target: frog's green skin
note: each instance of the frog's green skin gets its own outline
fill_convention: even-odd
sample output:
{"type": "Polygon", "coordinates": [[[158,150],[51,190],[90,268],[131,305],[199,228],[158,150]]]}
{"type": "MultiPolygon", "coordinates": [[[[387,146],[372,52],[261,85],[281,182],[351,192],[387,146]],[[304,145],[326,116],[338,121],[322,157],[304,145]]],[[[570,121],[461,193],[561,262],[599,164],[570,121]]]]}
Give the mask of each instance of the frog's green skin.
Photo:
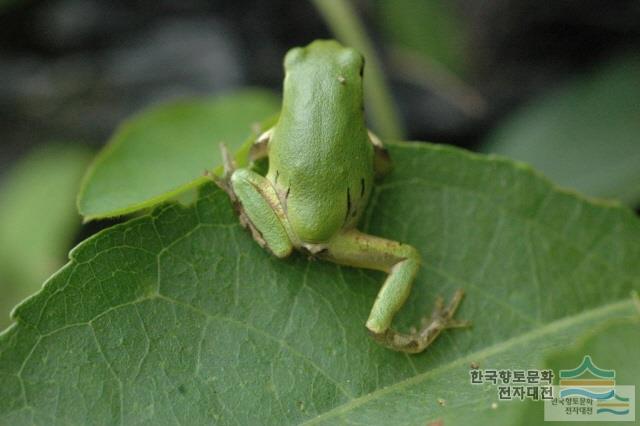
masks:
{"type": "Polygon", "coordinates": [[[406,301],[420,264],[420,255],[412,246],[361,233],[356,228],[373,188],[375,174],[389,168],[388,156],[378,139],[369,133],[365,125],[363,102],[363,77],[364,59],[359,53],[336,42],[318,40],[305,47],[290,49],[284,60],[285,73],[282,111],[276,125],[257,140],[252,151],[254,159],[269,155],[269,169],[266,178],[248,169],[234,169],[226,154],[226,178],[217,182],[229,193],[237,208],[242,223],[251,230],[255,240],[278,257],[287,257],[294,248],[312,255],[344,265],[381,270],[389,274],[374,304],[365,326],[376,340],[392,349],[415,353],[424,350],[443,329],[464,324],[452,318],[463,294],[459,290],[446,309],[439,298],[436,310],[429,321],[419,330],[410,334],[400,334],[390,328],[393,317],[406,301]]]}

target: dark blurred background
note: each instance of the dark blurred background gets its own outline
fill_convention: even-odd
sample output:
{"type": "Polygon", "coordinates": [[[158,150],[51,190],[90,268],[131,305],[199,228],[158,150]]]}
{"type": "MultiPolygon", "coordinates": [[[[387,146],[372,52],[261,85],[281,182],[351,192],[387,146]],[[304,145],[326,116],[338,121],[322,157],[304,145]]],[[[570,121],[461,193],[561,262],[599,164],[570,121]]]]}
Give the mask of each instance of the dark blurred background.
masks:
{"type": "MultiPolygon", "coordinates": [[[[0,166],[3,170],[34,145],[53,140],[67,140],[101,146],[119,121],[149,104],[174,97],[215,92],[246,85],[264,86],[279,90],[282,78],[281,59],[290,47],[333,36],[312,4],[306,1],[195,1],[115,1],[97,0],[5,1],[0,12],[0,166]]],[[[640,1],[589,0],[549,2],[531,0],[451,1],[441,2],[459,22],[450,23],[448,48],[455,51],[442,66],[465,81],[458,104],[445,95],[413,77],[416,72],[403,65],[400,49],[420,52],[420,29],[406,28],[407,35],[399,34],[404,26],[416,26],[415,19],[430,1],[378,1],[354,2],[381,56],[410,138],[475,147],[494,123],[515,106],[562,80],[583,72],[623,51],[640,51],[640,1]],[[388,15],[391,9],[401,6],[408,9],[388,15]]],[[[421,26],[428,27],[435,17],[427,15],[421,26]]]]}
{"type": "MultiPolygon", "coordinates": [[[[625,82],[619,89],[621,98],[637,92],[640,76],[636,54],[640,51],[640,3],[636,0],[587,0],[542,2],[537,0],[392,0],[352,1],[379,55],[409,139],[452,144],[475,150],[498,152],[531,162],[563,184],[591,192],[572,180],[576,172],[592,175],[593,170],[616,170],[618,158],[626,158],[625,173],[617,182],[631,182],[631,196],[619,198],[635,207],[640,199],[640,158],[638,148],[639,98],[624,99],[620,118],[602,126],[604,136],[633,122],[619,137],[606,137],[584,146],[582,140],[597,131],[584,127],[580,116],[590,125],[610,115],[611,108],[592,116],[590,107],[581,115],[573,105],[612,105],[598,98],[616,91],[607,86],[612,80],[625,82]],[[539,130],[537,135],[575,135],[566,140],[550,141],[548,150],[531,135],[518,136],[514,128],[529,128],[555,120],[553,126],[539,130]],[[502,134],[526,142],[524,150],[504,145],[502,134]],[[535,113],[534,126],[526,123],[529,104],[535,113]],[[575,151],[588,152],[588,161],[573,156],[575,151]],[[616,149],[614,139],[624,141],[624,147],[616,149]],[[512,118],[516,111],[526,111],[517,118],[512,118]],[[554,120],[545,121],[545,110],[554,120]],[[561,166],[551,164],[559,157],[561,166]]],[[[153,1],[64,0],[44,1],[0,0],[0,188],[14,186],[19,162],[44,145],[89,147],[87,158],[108,140],[118,123],[135,112],[164,100],[193,95],[207,95],[247,86],[267,87],[280,92],[283,54],[292,46],[306,44],[314,39],[335,37],[313,3],[305,1],[211,0],[153,1]]],[[[112,222],[79,227],[80,219],[71,212],[64,225],[73,231],[64,248],[112,222]]],[[[17,214],[5,205],[15,203],[0,191],[0,217],[17,214]]],[[[63,262],[66,250],[56,246],[59,253],[46,269],[49,273],[63,262]]],[[[616,198],[617,192],[593,191],[592,195],[616,198]]],[[[74,183],[82,173],[84,165],[66,181],[74,183]]],[[[0,241],[12,251],[10,238],[0,241]]],[[[41,167],[35,163],[22,169],[41,167]]]]}

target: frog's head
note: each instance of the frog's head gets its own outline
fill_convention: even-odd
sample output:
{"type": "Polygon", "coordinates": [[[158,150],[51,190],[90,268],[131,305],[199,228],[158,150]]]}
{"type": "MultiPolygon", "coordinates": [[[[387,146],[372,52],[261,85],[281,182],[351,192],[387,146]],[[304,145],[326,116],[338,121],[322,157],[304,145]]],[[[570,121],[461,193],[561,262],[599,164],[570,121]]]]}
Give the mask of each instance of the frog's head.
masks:
{"type": "Polygon", "coordinates": [[[285,76],[284,89],[286,98],[305,99],[311,103],[311,97],[317,100],[320,93],[324,95],[326,99],[333,99],[336,105],[350,106],[358,110],[362,110],[364,58],[357,50],[342,45],[334,40],[317,40],[304,47],[297,47],[289,50],[284,59],[285,76]]]}

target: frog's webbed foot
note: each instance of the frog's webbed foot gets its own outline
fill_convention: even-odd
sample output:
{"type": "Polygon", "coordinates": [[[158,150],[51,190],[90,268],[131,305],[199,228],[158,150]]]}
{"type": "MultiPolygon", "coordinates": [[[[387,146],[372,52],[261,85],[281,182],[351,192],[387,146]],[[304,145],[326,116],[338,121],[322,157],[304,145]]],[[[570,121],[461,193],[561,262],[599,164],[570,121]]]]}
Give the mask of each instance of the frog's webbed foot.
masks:
{"type": "Polygon", "coordinates": [[[417,353],[421,352],[434,341],[437,336],[444,330],[450,328],[467,327],[471,324],[467,321],[454,319],[453,317],[464,295],[463,290],[457,290],[450,302],[448,306],[445,306],[442,297],[438,297],[436,301],[435,308],[430,318],[423,319],[420,330],[412,329],[411,333],[407,334],[399,333],[390,328],[383,332],[379,333],[370,332],[373,338],[379,343],[393,350],[411,353],[417,353]]]}
{"type": "Polygon", "coordinates": [[[419,331],[413,331],[408,334],[397,333],[390,326],[396,313],[401,309],[411,290],[411,286],[418,272],[421,262],[419,252],[412,246],[363,233],[351,228],[334,237],[328,244],[327,251],[322,256],[336,263],[385,271],[388,275],[376,298],[366,323],[366,327],[374,339],[381,344],[391,349],[412,353],[422,352],[444,329],[466,326],[466,322],[452,319],[463,297],[463,290],[458,290],[446,308],[441,298],[437,299],[435,309],[428,322],[423,324],[419,331]]]}

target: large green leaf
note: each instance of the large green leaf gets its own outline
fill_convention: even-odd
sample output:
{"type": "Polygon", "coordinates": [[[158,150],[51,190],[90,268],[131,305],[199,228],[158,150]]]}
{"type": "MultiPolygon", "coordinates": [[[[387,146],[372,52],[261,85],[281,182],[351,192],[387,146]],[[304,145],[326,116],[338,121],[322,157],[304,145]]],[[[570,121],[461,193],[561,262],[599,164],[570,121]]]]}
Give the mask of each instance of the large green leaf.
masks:
{"type": "Polygon", "coordinates": [[[247,90],[216,98],[174,102],[143,112],[120,127],[107,146],[96,159],[85,177],[78,200],[78,209],[87,220],[121,215],[152,206],[206,181],[202,172],[221,165],[219,143],[224,142],[232,153],[241,145],[252,130],[252,125],[276,113],[279,107],[278,98],[269,92],[258,90],[247,90]]]}
{"type": "Polygon", "coordinates": [[[488,137],[485,151],[498,153],[529,163],[561,185],[594,196],[619,199],[633,205],[640,203],[640,89],[640,57],[620,59],[603,67],[592,74],[565,85],[534,101],[516,113],[488,137]]]}
{"type": "Polygon", "coordinates": [[[198,203],[188,208],[173,203],[159,207],[152,213],[99,233],[72,251],[70,263],[48,281],[42,291],[15,310],[17,324],[0,336],[0,423],[77,424],[290,424],[306,422],[314,424],[424,424],[440,418],[447,424],[515,424],[526,404],[514,403],[491,408],[497,397],[495,387],[470,386],[468,369],[472,361],[486,368],[542,367],[549,351],[567,344],[607,320],[638,315],[629,293],[640,286],[640,222],[630,210],[613,205],[595,204],[558,190],[524,166],[509,161],[426,144],[391,145],[396,170],[375,192],[363,224],[366,231],[416,245],[425,259],[409,302],[396,322],[401,328],[413,323],[432,306],[436,294],[450,295],[458,287],[468,291],[458,317],[473,320],[473,328],[445,332],[425,353],[414,357],[390,351],[371,342],[363,325],[383,278],[381,273],[338,266],[297,255],[281,261],[265,253],[238,224],[224,193],[210,185],[204,186],[198,203]]]}
{"type": "Polygon", "coordinates": [[[32,152],[19,162],[2,178],[0,190],[0,330],[9,324],[9,312],[17,303],[38,290],[46,278],[64,263],[64,255],[82,222],[75,209],[75,199],[82,175],[90,159],[90,152],[79,146],[54,144],[41,147],[32,152]]]}

